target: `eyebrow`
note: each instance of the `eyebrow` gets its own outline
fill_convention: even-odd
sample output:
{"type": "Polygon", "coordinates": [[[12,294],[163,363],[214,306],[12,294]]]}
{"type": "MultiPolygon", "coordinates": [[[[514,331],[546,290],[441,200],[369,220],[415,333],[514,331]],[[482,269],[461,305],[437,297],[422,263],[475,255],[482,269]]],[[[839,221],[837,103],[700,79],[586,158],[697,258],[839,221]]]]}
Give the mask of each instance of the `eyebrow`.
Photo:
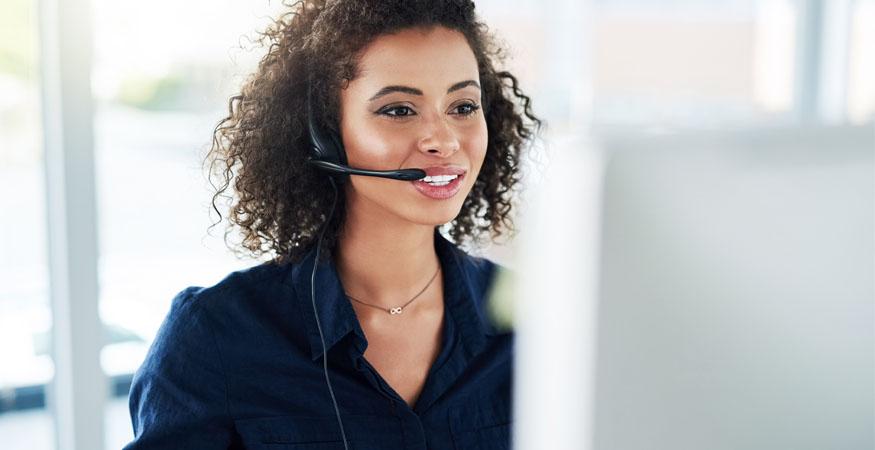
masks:
{"type": "MultiPolygon", "coordinates": [[[[391,93],[398,92],[404,93],[412,95],[422,96],[423,92],[419,89],[407,86],[391,85],[382,88],[373,96],[368,101],[373,101],[391,93]]],[[[478,83],[473,80],[466,80],[453,84],[447,91],[448,94],[466,87],[471,86],[481,89],[478,83]]]]}

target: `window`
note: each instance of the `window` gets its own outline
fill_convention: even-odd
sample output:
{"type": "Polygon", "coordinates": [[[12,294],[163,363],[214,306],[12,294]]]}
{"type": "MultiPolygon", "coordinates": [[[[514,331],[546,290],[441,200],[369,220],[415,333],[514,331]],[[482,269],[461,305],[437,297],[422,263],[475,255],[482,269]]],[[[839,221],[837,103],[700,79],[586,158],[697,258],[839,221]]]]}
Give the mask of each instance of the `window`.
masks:
{"type": "Polygon", "coordinates": [[[875,0],[856,0],[850,22],[849,74],[847,94],[848,117],[851,122],[858,123],[864,123],[875,119],[875,27],[875,0]]]}
{"type": "Polygon", "coordinates": [[[45,437],[46,444],[51,445],[52,434],[21,436],[18,429],[28,430],[14,411],[29,410],[30,422],[44,429],[52,426],[50,417],[45,411],[44,385],[52,381],[54,370],[49,350],[52,321],[48,298],[44,165],[41,142],[40,100],[37,53],[35,1],[29,0],[6,0],[0,4],[0,189],[4,194],[0,200],[0,319],[0,433],[4,438],[4,448],[24,450],[45,437]]]}
{"type": "Polygon", "coordinates": [[[211,192],[200,164],[211,142],[213,127],[227,112],[227,101],[263,53],[259,47],[252,51],[246,36],[253,36],[281,7],[280,2],[186,1],[157,0],[153,2],[94,0],[94,40],[95,152],[100,240],[100,314],[111,340],[101,353],[102,368],[114,383],[115,396],[107,403],[107,447],[116,449],[133,438],[126,399],[131,375],[139,366],[176,293],[189,285],[210,286],[229,272],[256,264],[255,260],[237,260],[223,244],[223,225],[206,232],[216,215],[210,215],[211,192]]]}
{"type": "Polygon", "coordinates": [[[791,0],[683,2],[643,2],[606,0],[597,2],[594,35],[593,80],[595,121],[604,124],[644,124],[709,126],[718,123],[786,120],[793,107],[795,16],[796,12],[791,0]]]}

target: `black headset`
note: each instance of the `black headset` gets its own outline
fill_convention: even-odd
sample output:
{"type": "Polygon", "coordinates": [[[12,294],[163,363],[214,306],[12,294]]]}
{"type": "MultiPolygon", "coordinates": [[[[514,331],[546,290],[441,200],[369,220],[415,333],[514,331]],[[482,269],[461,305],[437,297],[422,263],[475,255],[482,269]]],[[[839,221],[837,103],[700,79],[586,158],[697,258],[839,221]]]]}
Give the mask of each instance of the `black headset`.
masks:
{"type": "Polygon", "coordinates": [[[321,170],[329,172],[333,178],[341,183],[345,181],[347,175],[358,175],[378,177],[407,181],[419,180],[426,176],[425,170],[417,169],[377,170],[354,168],[347,165],[346,153],[340,137],[337,133],[329,131],[318,123],[316,107],[312,101],[312,84],[308,84],[307,102],[308,128],[311,142],[310,153],[306,163],[321,170]]]}
{"type": "Polygon", "coordinates": [[[323,351],[322,356],[325,379],[335,411],[345,450],[348,450],[348,444],[338,406],[328,373],[327,351],[321,326],[319,320],[315,298],[315,277],[320,257],[322,240],[326,229],[331,222],[338,198],[338,191],[337,184],[343,184],[349,175],[357,175],[379,177],[404,181],[414,181],[426,177],[426,172],[420,169],[373,170],[354,168],[347,165],[346,153],[339,134],[328,130],[320,125],[318,119],[318,113],[312,99],[312,81],[308,84],[307,97],[307,113],[310,142],[310,151],[306,162],[311,166],[328,173],[330,182],[334,192],[333,203],[327,219],[323,225],[317,242],[316,253],[311,274],[311,299],[317,326],[323,351]]]}

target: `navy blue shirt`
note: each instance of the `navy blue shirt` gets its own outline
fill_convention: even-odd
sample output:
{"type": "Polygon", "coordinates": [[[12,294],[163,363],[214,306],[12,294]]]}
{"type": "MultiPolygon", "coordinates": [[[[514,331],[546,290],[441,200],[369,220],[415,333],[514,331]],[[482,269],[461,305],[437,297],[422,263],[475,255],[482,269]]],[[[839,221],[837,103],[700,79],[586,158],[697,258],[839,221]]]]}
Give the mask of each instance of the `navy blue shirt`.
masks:
{"type": "MultiPolygon", "coordinates": [[[[316,253],[312,250],[299,264],[264,264],[231,274],[210,288],[189,287],[177,295],[143,363],[134,376],[129,402],[135,438],[125,449],[343,449],[340,431],[323,372],[322,351],[310,297],[310,277],[316,253]]],[[[488,317],[486,301],[498,266],[491,261],[466,254],[435,231],[435,246],[443,271],[445,310],[441,351],[429,371],[415,406],[411,408],[363,357],[368,342],[331,261],[319,265],[315,282],[319,317],[327,347],[329,373],[351,450],[415,449],[510,449],[513,333],[499,330],[488,317]]]]}

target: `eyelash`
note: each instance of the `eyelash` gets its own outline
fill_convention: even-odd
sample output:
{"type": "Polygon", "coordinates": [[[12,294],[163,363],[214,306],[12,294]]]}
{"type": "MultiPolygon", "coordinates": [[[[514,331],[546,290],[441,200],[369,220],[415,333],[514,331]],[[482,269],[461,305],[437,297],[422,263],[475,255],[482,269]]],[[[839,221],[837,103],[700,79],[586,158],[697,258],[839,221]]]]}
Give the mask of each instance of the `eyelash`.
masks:
{"type": "MultiPolygon", "coordinates": [[[[409,106],[391,106],[378,110],[377,114],[386,116],[394,120],[400,120],[413,115],[412,110],[409,106]],[[395,114],[389,114],[390,111],[396,111],[401,109],[410,111],[406,114],[401,115],[395,114]]],[[[469,107],[468,112],[464,113],[455,113],[461,116],[466,117],[470,116],[476,113],[482,107],[474,103],[468,102],[456,106],[454,109],[465,107],[469,107]]]]}

